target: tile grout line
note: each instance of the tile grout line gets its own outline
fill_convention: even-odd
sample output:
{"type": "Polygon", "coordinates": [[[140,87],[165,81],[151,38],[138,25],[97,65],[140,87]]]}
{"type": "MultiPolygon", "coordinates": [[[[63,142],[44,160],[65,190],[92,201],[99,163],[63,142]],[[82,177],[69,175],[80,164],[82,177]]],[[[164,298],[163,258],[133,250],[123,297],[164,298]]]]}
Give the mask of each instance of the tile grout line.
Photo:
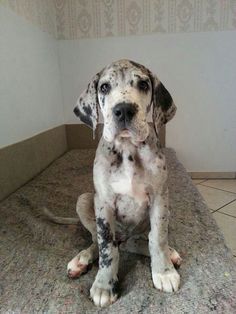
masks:
{"type": "MultiPolygon", "coordinates": [[[[201,185],[205,187],[207,187],[218,190],[229,193],[234,194],[236,194],[236,192],[232,192],[218,188],[212,187],[207,185],[201,184],[203,183],[199,183],[196,185],[201,185]]],[[[204,180],[203,184],[205,182],[204,180]]]]}
{"type": "MultiPolygon", "coordinates": [[[[229,217],[234,218],[236,219],[236,216],[233,216],[229,214],[221,212],[218,213],[225,215],[229,217]]],[[[214,211],[214,213],[215,213],[215,212],[214,211]]]]}
{"type": "MultiPolygon", "coordinates": [[[[203,183],[207,181],[209,179],[203,179],[203,181],[196,183],[195,184],[196,185],[202,184],[203,183]]],[[[191,179],[193,180],[193,184],[194,182],[194,180],[202,180],[200,179],[191,179]]]]}
{"type": "MultiPolygon", "coordinates": [[[[213,211],[212,213],[214,213],[218,211],[228,205],[236,201],[236,199],[233,200],[228,203],[227,203],[219,208],[213,211]]],[[[234,217],[234,216],[229,215],[229,216],[234,217]]],[[[235,218],[236,218],[236,217],[235,216],[235,218]]]]}

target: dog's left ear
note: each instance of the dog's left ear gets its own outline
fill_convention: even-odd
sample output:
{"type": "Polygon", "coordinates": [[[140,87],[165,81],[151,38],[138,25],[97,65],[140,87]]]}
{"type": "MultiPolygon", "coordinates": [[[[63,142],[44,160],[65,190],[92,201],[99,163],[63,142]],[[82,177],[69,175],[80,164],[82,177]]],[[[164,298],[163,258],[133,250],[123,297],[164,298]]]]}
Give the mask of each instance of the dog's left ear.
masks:
{"type": "Polygon", "coordinates": [[[77,117],[88,126],[94,130],[92,131],[95,131],[98,121],[98,104],[97,87],[101,72],[95,75],[92,79],[88,85],[86,90],[84,90],[80,96],[77,101],[76,107],[74,108],[74,112],[77,117]]]}
{"type": "Polygon", "coordinates": [[[153,116],[153,121],[156,132],[165,124],[170,120],[172,119],[175,114],[177,109],[169,92],[168,91],[161,82],[156,76],[152,76],[152,80],[153,92],[152,97],[153,111],[152,118],[153,116]]]}

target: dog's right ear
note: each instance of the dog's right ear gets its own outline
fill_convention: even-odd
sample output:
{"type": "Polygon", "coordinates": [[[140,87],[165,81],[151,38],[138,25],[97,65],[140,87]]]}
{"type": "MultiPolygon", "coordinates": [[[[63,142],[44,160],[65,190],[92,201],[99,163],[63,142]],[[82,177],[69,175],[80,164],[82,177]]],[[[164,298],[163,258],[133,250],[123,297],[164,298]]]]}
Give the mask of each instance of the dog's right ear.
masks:
{"type": "Polygon", "coordinates": [[[98,121],[98,104],[97,87],[101,72],[98,72],[92,79],[88,85],[86,90],[84,90],[78,99],[76,106],[74,109],[74,112],[77,117],[88,126],[94,130],[92,131],[95,131],[98,121]]]}
{"type": "Polygon", "coordinates": [[[173,118],[175,114],[177,109],[170,94],[163,84],[160,81],[155,75],[152,75],[153,94],[152,98],[153,106],[153,121],[156,132],[165,124],[173,118]]]}

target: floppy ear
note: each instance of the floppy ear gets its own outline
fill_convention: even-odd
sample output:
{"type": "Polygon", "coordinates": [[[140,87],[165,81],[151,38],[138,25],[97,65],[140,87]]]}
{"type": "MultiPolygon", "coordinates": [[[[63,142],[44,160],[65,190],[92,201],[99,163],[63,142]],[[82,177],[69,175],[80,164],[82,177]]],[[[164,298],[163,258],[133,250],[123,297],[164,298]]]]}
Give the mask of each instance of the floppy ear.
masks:
{"type": "Polygon", "coordinates": [[[165,124],[170,120],[173,118],[177,109],[170,94],[164,86],[156,76],[152,76],[153,88],[153,92],[152,99],[153,107],[153,111],[152,118],[153,116],[153,121],[156,132],[165,124]]]}
{"type": "Polygon", "coordinates": [[[98,106],[97,87],[100,76],[100,73],[97,73],[92,79],[88,85],[87,89],[83,91],[78,100],[77,101],[76,107],[74,108],[74,112],[77,117],[88,126],[94,130],[92,131],[95,131],[98,121],[98,106]]]}

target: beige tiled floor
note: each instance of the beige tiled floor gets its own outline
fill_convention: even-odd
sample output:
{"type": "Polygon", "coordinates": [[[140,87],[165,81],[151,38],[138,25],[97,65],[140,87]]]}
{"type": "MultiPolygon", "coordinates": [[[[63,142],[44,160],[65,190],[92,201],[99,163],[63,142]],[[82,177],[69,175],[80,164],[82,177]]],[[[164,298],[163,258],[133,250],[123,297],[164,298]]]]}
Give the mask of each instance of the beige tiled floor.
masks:
{"type": "Polygon", "coordinates": [[[227,244],[231,249],[235,257],[236,262],[236,180],[232,179],[218,180],[192,180],[205,200],[212,214],[223,233],[227,244]]]}

